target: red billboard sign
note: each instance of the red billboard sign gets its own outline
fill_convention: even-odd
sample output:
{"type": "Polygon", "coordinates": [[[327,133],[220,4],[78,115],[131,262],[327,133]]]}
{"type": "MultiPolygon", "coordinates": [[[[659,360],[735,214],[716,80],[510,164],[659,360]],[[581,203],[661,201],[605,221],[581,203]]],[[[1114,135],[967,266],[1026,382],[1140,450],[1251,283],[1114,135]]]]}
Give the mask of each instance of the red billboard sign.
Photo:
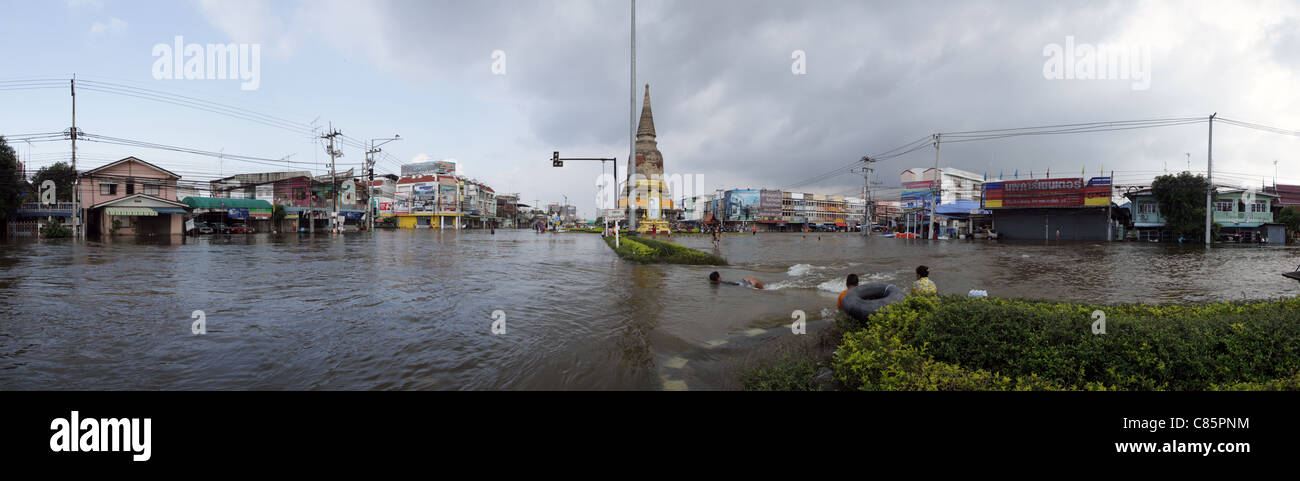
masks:
{"type": "MultiPolygon", "coordinates": [[[[988,205],[996,202],[986,202],[986,206],[990,208],[1070,207],[1080,207],[1085,205],[1085,185],[1082,178],[1065,178],[1063,179],[1040,179],[1005,181],[1001,183],[1000,205],[988,205]]],[[[991,196],[986,197],[987,200],[995,200],[991,197],[997,197],[994,192],[990,192],[991,196]]]]}

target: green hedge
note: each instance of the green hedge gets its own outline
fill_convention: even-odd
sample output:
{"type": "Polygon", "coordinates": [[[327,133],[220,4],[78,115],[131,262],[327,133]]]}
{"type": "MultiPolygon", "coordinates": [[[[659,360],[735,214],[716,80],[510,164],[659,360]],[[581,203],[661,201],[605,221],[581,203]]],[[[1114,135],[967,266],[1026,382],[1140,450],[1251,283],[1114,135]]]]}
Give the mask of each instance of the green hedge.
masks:
{"type": "Polygon", "coordinates": [[[815,391],[819,389],[814,377],[818,368],[817,362],[811,359],[798,358],[788,355],[774,362],[761,365],[745,371],[741,376],[742,389],[748,391],[815,391]]]}
{"type": "Polygon", "coordinates": [[[727,265],[726,260],[719,256],[692,249],[676,244],[648,239],[641,237],[621,237],[620,242],[620,247],[614,247],[614,238],[607,236],[604,240],[622,259],[648,263],[663,263],[705,265],[727,265]]]}
{"type": "Polygon", "coordinates": [[[860,389],[1084,389],[1113,390],[1298,389],[1300,378],[1300,299],[1184,305],[1097,305],[1000,299],[913,296],[874,315],[864,328],[845,334],[833,364],[839,381],[860,389]],[[1106,334],[1094,335],[1091,328],[1094,310],[1101,310],[1106,316],[1106,334]]]}

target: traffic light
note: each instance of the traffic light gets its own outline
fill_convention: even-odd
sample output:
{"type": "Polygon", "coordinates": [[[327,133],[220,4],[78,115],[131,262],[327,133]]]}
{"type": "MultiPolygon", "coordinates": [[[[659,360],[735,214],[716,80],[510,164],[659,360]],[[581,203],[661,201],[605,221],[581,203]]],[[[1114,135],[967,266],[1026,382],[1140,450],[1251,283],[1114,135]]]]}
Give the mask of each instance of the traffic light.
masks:
{"type": "Polygon", "coordinates": [[[554,151],[552,160],[553,162],[553,167],[563,167],[563,161],[560,160],[559,153],[558,151],[554,151]]]}

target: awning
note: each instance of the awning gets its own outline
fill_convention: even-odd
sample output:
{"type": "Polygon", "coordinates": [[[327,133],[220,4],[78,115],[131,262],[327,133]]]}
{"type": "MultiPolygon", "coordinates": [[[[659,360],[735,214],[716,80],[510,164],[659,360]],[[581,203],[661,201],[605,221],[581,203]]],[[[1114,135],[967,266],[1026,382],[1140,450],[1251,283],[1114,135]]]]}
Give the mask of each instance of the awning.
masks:
{"type": "Polygon", "coordinates": [[[234,208],[257,209],[271,209],[272,205],[268,201],[257,199],[227,198],[197,197],[186,197],[181,202],[188,205],[192,208],[199,209],[230,209],[234,208]]]}
{"type": "Polygon", "coordinates": [[[151,208],[155,211],[160,214],[187,214],[186,210],[178,208],[159,208],[151,208]]]}
{"type": "Polygon", "coordinates": [[[835,225],[841,227],[845,227],[847,226],[846,223],[842,222],[836,222],[835,225]]]}
{"type": "Polygon", "coordinates": [[[158,212],[151,208],[143,207],[106,207],[107,214],[113,216],[157,216],[158,212]]]}

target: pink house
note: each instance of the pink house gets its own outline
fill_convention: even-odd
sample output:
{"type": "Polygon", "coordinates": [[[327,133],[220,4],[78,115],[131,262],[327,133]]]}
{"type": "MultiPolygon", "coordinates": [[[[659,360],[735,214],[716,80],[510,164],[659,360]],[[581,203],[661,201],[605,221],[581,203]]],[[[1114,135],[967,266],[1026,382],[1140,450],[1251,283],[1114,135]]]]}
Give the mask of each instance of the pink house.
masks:
{"type": "Polygon", "coordinates": [[[186,205],[176,201],[176,186],[179,175],[134,157],[129,157],[80,174],[79,203],[84,207],[85,231],[88,236],[139,235],[183,235],[183,221],[186,205]]]}

